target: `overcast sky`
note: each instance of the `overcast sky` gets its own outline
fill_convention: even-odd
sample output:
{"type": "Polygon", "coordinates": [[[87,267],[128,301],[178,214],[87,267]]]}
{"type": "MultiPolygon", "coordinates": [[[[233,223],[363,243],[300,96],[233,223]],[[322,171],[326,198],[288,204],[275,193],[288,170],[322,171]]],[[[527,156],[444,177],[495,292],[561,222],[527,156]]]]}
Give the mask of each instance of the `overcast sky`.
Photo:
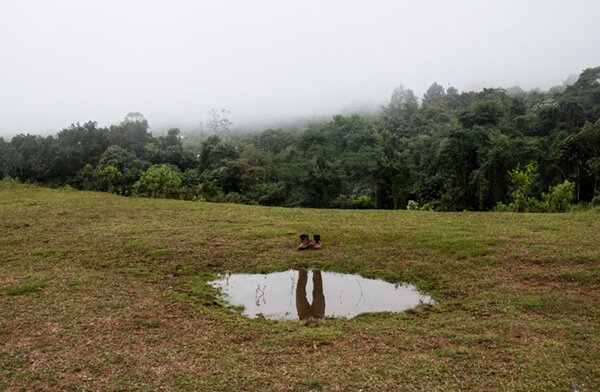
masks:
{"type": "Polygon", "coordinates": [[[496,0],[383,1],[187,0],[98,0],[0,0],[0,134],[11,135],[22,132],[49,134],[75,123],[96,120],[102,126],[121,121],[127,112],[142,112],[154,129],[167,126],[193,127],[206,120],[210,108],[231,110],[230,119],[238,126],[252,123],[267,124],[272,120],[317,115],[330,115],[350,107],[385,104],[395,85],[404,84],[420,96],[434,80],[445,87],[452,85],[462,90],[519,85],[526,89],[559,85],[571,74],[600,65],[600,0],[496,0]]]}

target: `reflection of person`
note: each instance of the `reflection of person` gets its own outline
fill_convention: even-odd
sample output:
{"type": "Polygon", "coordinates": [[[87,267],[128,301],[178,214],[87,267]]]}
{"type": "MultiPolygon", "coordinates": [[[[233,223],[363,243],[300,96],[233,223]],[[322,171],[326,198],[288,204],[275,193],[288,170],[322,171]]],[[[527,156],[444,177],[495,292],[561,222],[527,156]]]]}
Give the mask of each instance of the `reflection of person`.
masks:
{"type": "Polygon", "coordinates": [[[299,270],[299,277],[296,290],[296,303],[299,319],[304,320],[310,318],[320,318],[324,317],[325,311],[325,298],[323,292],[323,285],[321,270],[314,270],[312,278],[313,282],[312,304],[309,304],[306,294],[306,287],[308,276],[307,270],[299,270]]]}

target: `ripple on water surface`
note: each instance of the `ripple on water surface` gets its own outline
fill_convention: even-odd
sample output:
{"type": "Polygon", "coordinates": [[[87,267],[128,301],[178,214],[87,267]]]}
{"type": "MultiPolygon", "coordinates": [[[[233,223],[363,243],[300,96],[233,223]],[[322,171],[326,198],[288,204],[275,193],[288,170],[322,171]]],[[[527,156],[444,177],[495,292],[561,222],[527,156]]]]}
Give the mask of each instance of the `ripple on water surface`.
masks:
{"type": "Polygon", "coordinates": [[[288,271],[265,274],[226,274],[208,283],[220,290],[223,296],[230,304],[244,307],[243,314],[249,317],[262,316],[269,319],[292,320],[327,317],[350,318],[362,313],[373,312],[401,312],[421,304],[436,304],[432,298],[419,292],[414,286],[407,284],[396,284],[374,279],[368,279],[358,275],[335,273],[318,270],[288,270],[288,271]]]}

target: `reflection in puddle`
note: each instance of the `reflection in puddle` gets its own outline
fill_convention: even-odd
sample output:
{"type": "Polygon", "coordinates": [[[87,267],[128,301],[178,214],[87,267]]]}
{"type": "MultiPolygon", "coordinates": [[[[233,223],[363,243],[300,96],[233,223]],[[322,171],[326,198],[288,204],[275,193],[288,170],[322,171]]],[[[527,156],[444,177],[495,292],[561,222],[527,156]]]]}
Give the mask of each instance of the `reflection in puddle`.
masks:
{"type": "Polygon", "coordinates": [[[420,304],[436,304],[432,298],[418,292],[414,286],[406,284],[394,284],[384,281],[364,278],[359,275],[342,274],[329,272],[300,270],[287,270],[289,271],[266,274],[227,274],[209,284],[219,289],[225,298],[233,305],[244,307],[243,314],[250,317],[264,316],[269,319],[303,320],[310,318],[332,317],[351,318],[359,314],[369,312],[400,312],[414,307],[420,304]]]}

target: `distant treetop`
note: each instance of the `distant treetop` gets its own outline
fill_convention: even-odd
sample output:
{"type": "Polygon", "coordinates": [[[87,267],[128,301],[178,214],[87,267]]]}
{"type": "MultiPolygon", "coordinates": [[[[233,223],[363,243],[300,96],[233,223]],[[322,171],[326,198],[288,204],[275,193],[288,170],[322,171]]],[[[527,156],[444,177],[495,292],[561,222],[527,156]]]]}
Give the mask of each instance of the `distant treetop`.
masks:
{"type": "Polygon", "coordinates": [[[124,121],[127,122],[141,122],[146,121],[145,117],[140,113],[138,112],[129,112],[125,117],[124,121]]]}

